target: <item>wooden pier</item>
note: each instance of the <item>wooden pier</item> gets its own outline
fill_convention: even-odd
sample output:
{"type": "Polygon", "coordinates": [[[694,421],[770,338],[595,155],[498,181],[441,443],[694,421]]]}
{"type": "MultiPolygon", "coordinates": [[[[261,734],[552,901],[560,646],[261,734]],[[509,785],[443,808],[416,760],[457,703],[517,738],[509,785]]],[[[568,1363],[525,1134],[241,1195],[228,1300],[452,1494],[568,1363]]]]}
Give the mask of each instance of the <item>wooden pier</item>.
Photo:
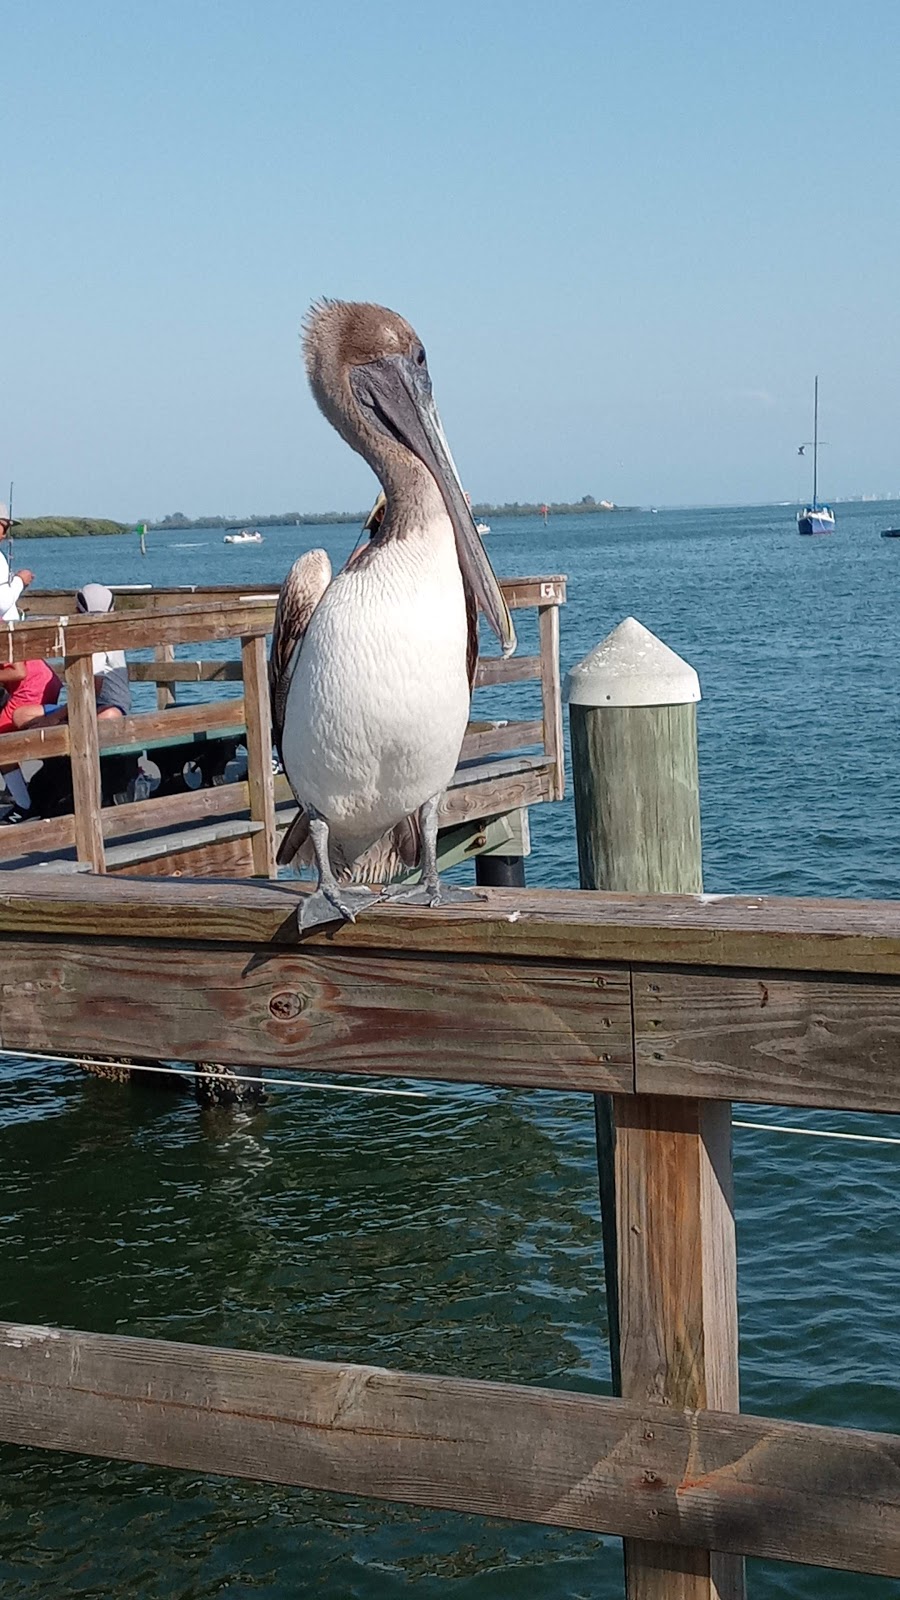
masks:
{"type": "MultiPolygon", "coordinates": [[[[77,615],[74,591],[36,591],[23,597],[26,620],[5,627],[4,659],[17,661],[41,657],[61,664],[70,706],[70,725],[0,735],[0,765],[64,758],[71,762],[73,804],[67,814],[0,830],[0,870],[40,864],[114,874],[274,876],[277,839],[296,811],[286,779],[272,772],[272,741],[266,677],[266,636],[271,631],[277,594],[271,589],[229,586],[182,589],[114,588],[116,611],[107,616],[77,615]],[[122,804],[105,804],[104,764],[112,757],[135,759],[143,752],[169,767],[197,763],[204,779],[214,772],[213,784],[122,804]],[[158,708],[115,721],[97,721],[90,657],[97,650],[124,650],[133,682],[156,684],[158,708]],[[216,783],[229,753],[239,742],[247,746],[248,772],[244,783],[216,783]],[[242,693],[198,702],[196,686],[240,685],[242,693]],[[184,659],[181,647],[216,644],[218,656],[184,659]],[[180,685],[193,694],[189,704],[177,700],[180,685]],[[134,653],[153,651],[153,660],[134,660],[134,653]]],[[[441,866],[486,855],[524,856],[529,852],[527,808],[563,797],[564,757],[559,666],[559,610],[567,595],[563,576],[506,580],[501,585],[510,609],[537,611],[538,652],[528,655],[480,657],[475,687],[535,682],[540,690],[540,716],[472,722],[465,738],[459,768],[442,805],[441,866]]]]}
{"type": "Polygon", "coordinates": [[[150,1036],[159,1054],[232,1063],[251,1069],[327,1070],[610,1094],[644,1135],[640,1160],[615,1170],[617,1197],[633,1225],[619,1261],[618,1297],[624,1336],[654,1377],[641,1393],[612,1398],[36,1327],[0,1329],[0,1438],[13,1442],[624,1535],[629,1542],[631,1600],[681,1600],[740,1594],[742,1555],[900,1576],[900,1437],[749,1416],[713,1400],[678,1406],[666,1398],[673,1384],[703,1392],[704,1343],[735,1322],[734,1274],[720,1261],[721,1287],[712,1294],[707,1259],[728,1175],[706,1163],[702,1112],[730,1100],[899,1112],[900,908],[890,904],[487,890],[483,907],[377,909],[354,925],[295,942],[295,885],[62,877],[23,870],[0,884],[5,974],[0,996],[0,1039],[5,1050],[142,1055],[150,1036]]]}
{"type": "MultiPolygon", "coordinates": [[[[164,654],[174,643],[240,639],[243,729],[254,768],[240,797],[251,825],[249,865],[266,879],[276,829],[262,668],[271,597],[242,596],[210,604],[145,607],[114,619],[18,624],[10,636],[61,657],[84,712],[68,746],[83,807],[75,818],[11,829],[69,826],[81,873],[23,865],[0,878],[5,977],[0,989],[0,1047],[11,1052],[144,1061],[161,1058],[260,1072],[334,1072],[587,1093],[594,1097],[614,1390],[611,1398],[30,1326],[0,1326],[0,1440],[615,1534],[624,1538],[627,1600],[742,1600],[745,1555],[900,1577],[900,1436],[746,1416],[739,1403],[737,1261],[730,1134],[732,1101],[895,1114],[900,1110],[900,905],[702,895],[694,672],[630,618],[570,675],[581,891],[484,890],[480,901],[449,907],[376,906],[357,922],[297,936],[297,881],[218,882],[110,873],[107,818],[168,802],[96,807],[102,730],[90,713],[90,652],[131,638],[158,651],[147,672],[163,695],[186,665],[164,654]]],[[[512,603],[541,605],[541,657],[481,667],[499,683],[510,667],[541,679],[544,720],[487,730],[501,747],[471,743],[450,796],[468,826],[501,801],[499,766],[523,805],[561,793],[562,730],[555,630],[560,579],[513,588],[512,603]],[[523,763],[526,728],[543,750],[523,763]]],[[[233,699],[210,722],[210,706],[160,708],[149,721],[221,730],[238,713],[233,699]]],[[[183,797],[190,807],[223,789],[183,797]]],[[[186,663],[199,676],[223,665],[186,663]]]]}

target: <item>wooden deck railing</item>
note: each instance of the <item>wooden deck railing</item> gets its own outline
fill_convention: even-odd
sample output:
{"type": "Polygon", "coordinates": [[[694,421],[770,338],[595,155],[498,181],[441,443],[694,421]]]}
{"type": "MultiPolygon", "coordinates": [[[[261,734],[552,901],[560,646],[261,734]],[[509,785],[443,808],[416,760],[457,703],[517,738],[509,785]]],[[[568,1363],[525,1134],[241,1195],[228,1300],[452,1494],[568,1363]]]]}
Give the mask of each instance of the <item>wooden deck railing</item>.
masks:
{"type": "MultiPolygon", "coordinates": [[[[76,861],[99,873],[107,869],[106,840],[169,828],[189,828],[218,819],[224,829],[245,817],[254,874],[273,876],[277,824],[276,805],[292,799],[285,779],[272,783],[271,730],[265,683],[265,636],[271,631],[277,595],[271,588],[218,587],[195,589],[115,589],[117,611],[105,617],[78,615],[73,590],[27,592],[27,620],[5,626],[4,659],[16,661],[40,657],[64,663],[71,724],[0,735],[0,764],[67,756],[72,759],[74,814],[0,831],[0,864],[74,848],[76,861]],[[102,809],[99,758],[104,751],[129,747],[136,753],[178,736],[222,735],[235,730],[248,745],[248,782],[243,784],[102,809]],[[114,721],[97,721],[89,655],[98,650],[154,650],[155,660],[128,663],[131,680],[157,685],[157,709],[114,721]],[[177,705],[178,684],[243,683],[244,696],[177,705]],[[240,659],[175,659],[176,646],[240,640],[240,659]]],[[[476,687],[537,681],[541,690],[541,719],[473,721],[463,744],[460,769],[442,807],[442,826],[460,825],[563,796],[565,779],[559,668],[558,607],[566,601],[564,577],[509,579],[502,586],[511,609],[537,609],[540,654],[480,658],[476,687]]],[[[236,860],[214,862],[220,870],[241,870],[236,860]]],[[[139,865],[147,853],[137,847],[133,856],[139,865]]]]}
{"type": "MultiPolygon", "coordinates": [[[[687,1105],[730,1099],[898,1112],[897,1040],[900,1011],[900,906],[842,902],[623,896],[573,892],[488,892],[483,904],[435,910],[377,909],[354,925],[296,943],[296,886],[59,879],[23,872],[0,886],[5,975],[0,994],[0,1040],[7,1051],[147,1056],[211,1060],[257,1069],[323,1070],[607,1093],[651,1119],[643,1169],[615,1179],[667,1199],[634,1234],[619,1291],[625,1312],[639,1323],[650,1278],[669,1314],[657,1331],[682,1364],[702,1360],[697,1298],[690,1284],[667,1282],[666,1238],[677,1228],[703,1237],[711,1195],[701,1181],[669,1194],[687,1105]]],[[[900,1576],[900,1438],[708,1409],[681,1410],[654,1400],[617,1399],[36,1327],[0,1327],[0,1439],[21,1443],[618,1534],[661,1553],[648,1594],[671,1600],[696,1595],[694,1554],[711,1551],[900,1576]]],[[[735,1317],[734,1293],[726,1287],[701,1316],[735,1317]]]]}

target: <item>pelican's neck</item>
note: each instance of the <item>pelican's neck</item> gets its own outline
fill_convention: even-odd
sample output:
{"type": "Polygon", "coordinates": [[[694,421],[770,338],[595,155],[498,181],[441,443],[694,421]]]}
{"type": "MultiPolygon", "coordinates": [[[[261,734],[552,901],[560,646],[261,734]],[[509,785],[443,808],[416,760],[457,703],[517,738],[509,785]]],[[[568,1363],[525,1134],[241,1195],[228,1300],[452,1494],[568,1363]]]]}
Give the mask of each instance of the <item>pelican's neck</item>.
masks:
{"type": "Polygon", "coordinates": [[[447,509],[434,477],[424,465],[415,460],[396,465],[384,463],[379,474],[387,501],[386,511],[378,537],[381,541],[433,536],[439,531],[453,531],[447,509]]]}

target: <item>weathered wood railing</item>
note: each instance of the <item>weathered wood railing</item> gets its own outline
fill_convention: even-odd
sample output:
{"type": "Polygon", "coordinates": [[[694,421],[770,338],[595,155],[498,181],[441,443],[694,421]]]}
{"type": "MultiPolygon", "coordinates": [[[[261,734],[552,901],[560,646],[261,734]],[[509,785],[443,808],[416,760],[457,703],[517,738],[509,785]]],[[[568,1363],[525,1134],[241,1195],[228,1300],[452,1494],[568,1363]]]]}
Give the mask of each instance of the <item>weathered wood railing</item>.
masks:
{"type": "MultiPolygon", "coordinates": [[[[155,1054],[261,1068],[408,1076],[617,1095],[618,1104],[653,1108],[641,1182],[663,1202],[632,1237],[618,1296],[625,1315],[641,1316],[648,1281],[670,1311],[660,1360],[702,1361],[701,1313],[692,1284],[667,1282],[666,1231],[702,1232],[709,1196],[701,1182],[670,1194],[681,1107],[730,1099],[899,1112],[900,906],[862,903],[559,892],[493,892],[479,905],[434,910],[376,909],[358,923],[297,943],[294,911],[298,886],[43,877],[26,871],[0,887],[5,976],[0,992],[0,1042],[7,1051],[145,1056],[149,1037],[155,1054]]],[[[14,1442],[620,1534],[646,1552],[642,1593],[668,1600],[695,1594],[696,1553],[714,1551],[900,1576],[900,1438],[658,1402],[616,1399],[32,1327],[0,1329],[0,1438],[14,1442]]]]}
{"type": "MultiPolygon", "coordinates": [[[[72,756],[74,815],[26,824],[0,835],[0,862],[21,859],[23,855],[74,849],[77,861],[101,873],[107,866],[106,840],[220,820],[220,829],[244,827],[252,854],[251,870],[258,875],[273,875],[277,820],[275,805],[291,801],[286,779],[273,783],[270,764],[271,733],[265,683],[265,636],[271,629],[277,595],[271,588],[218,587],[195,589],[115,589],[117,611],[104,617],[78,615],[72,590],[27,592],[28,620],[5,628],[4,658],[13,661],[42,657],[64,663],[71,724],[0,735],[0,764],[72,756]],[[248,746],[248,783],[101,809],[99,758],[104,749],[151,748],[168,738],[223,734],[237,727],[248,746]],[[101,650],[154,650],[153,661],[128,661],[131,680],[157,685],[157,709],[110,722],[97,721],[89,654],[101,650]],[[244,696],[182,705],[174,703],[178,684],[244,683],[244,696]],[[241,640],[241,659],[176,660],[176,646],[241,640]]],[[[471,723],[463,744],[459,772],[441,807],[443,828],[474,824],[564,795],[564,746],[560,692],[558,607],[565,602],[565,578],[506,579],[502,586],[511,609],[537,609],[539,654],[479,659],[476,687],[535,681],[541,685],[541,718],[471,723]]],[[[210,871],[242,871],[236,840],[210,862],[210,871]]],[[[203,871],[195,849],[182,859],[173,851],[162,863],[203,871]]],[[[148,850],[134,847],[127,858],[148,869],[148,850]]]]}

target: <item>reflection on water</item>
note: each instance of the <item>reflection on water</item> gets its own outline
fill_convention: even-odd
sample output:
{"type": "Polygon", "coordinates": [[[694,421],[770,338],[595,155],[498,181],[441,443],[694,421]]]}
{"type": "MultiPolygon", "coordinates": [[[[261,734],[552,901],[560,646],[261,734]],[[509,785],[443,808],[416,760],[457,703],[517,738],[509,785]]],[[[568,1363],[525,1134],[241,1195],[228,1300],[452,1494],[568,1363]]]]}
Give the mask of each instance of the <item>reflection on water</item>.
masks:
{"type": "MultiPolygon", "coordinates": [[[[276,1089],[256,1116],[201,1113],[170,1093],[97,1082],[61,1065],[0,1062],[0,1260],[6,1318],[604,1392],[609,1376],[590,1099],[427,1083],[424,1101],[276,1089]]],[[[700,708],[706,886],[713,890],[894,894],[899,764],[887,748],[900,638],[898,551],[878,539],[882,511],[846,507],[833,540],[797,540],[790,514],[771,510],[563,520],[549,528],[495,521],[490,554],[501,573],[568,571],[571,601],[563,615],[563,664],[576,660],[624,615],[632,612],[699,668],[705,698],[700,708]]],[[[57,1596],[213,1597],[439,1597],[485,1599],[610,1600],[621,1593],[621,1555],[616,1540],[40,1452],[1,1450],[0,1591],[4,1600],[56,1600],[57,1596]]],[[[735,1136],[744,1407],[749,1411],[900,1432],[897,1386],[896,1149],[844,1146],[739,1129],[735,1136]]],[[[171,536],[154,534],[146,563],[127,540],[35,542],[28,555],[42,583],[220,578],[220,541],[171,555],[171,536]]],[[[888,1600],[895,1583],[751,1562],[750,1600],[888,1600]]],[[[355,530],[270,529],[260,550],[230,552],[234,581],[276,581],[299,550],[320,541],[343,560],[355,530]]],[[[534,812],[531,882],[570,884],[577,878],[570,802],[534,812]]],[[[771,1120],[894,1132],[888,1118],[766,1111],[771,1120]]],[[[484,712],[539,714],[532,685],[484,692],[484,712]]],[[[534,648],[532,620],[521,617],[522,650],[534,648]]]]}

